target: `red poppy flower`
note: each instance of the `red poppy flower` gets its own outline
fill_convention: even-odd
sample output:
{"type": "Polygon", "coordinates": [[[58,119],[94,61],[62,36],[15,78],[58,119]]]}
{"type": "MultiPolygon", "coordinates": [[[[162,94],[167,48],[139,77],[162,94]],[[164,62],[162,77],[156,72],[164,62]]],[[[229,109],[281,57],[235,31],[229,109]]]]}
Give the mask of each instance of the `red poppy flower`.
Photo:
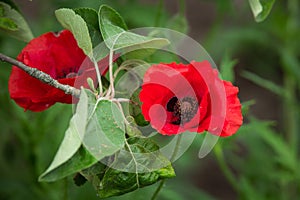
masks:
{"type": "Polygon", "coordinates": [[[174,135],[186,131],[199,132],[208,131],[213,134],[221,136],[229,136],[235,133],[242,124],[241,104],[237,96],[238,88],[233,86],[230,82],[222,81],[218,76],[218,71],[212,68],[208,61],[198,62],[192,62],[186,65],[173,63],[153,65],[147,71],[144,77],[144,81],[140,95],[140,99],[142,103],[142,114],[159,133],[166,135],[174,135]]]}
{"type": "MultiPolygon", "coordinates": [[[[18,60],[31,67],[36,68],[48,74],[62,84],[67,84],[73,87],[76,79],[75,87],[78,88],[81,86],[87,87],[86,79],[91,76],[96,86],[97,80],[93,63],[90,61],[79,47],[71,32],[67,30],[64,30],[59,33],[54,33],[52,32],[46,33],[32,40],[20,53],[17,58],[18,60]]],[[[38,111],[42,111],[48,108],[57,102],[66,103],[72,103],[72,95],[67,95],[62,91],[46,84],[32,77],[17,67],[13,66],[9,81],[9,87],[10,97],[20,106],[27,110],[38,111]]],[[[108,57],[107,57],[99,62],[98,64],[101,75],[107,71],[108,63],[108,57]]]]}

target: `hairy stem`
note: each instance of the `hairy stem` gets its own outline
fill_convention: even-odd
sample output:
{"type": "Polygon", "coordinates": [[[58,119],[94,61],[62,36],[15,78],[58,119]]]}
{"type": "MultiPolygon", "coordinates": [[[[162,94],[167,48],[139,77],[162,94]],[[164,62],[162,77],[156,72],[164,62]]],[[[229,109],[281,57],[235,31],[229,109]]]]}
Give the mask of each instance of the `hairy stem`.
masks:
{"type": "Polygon", "coordinates": [[[109,72],[111,88],[110,87],[111,91],[110,91],[111,93],[111,97],[113,98],[115,94],[114,87],[114,83],[113,68],[113,49],[110,49],[109,58],[109,72]]]}
{"type": "Polygon", "coordinates": [[[109,73],[110,85],[107,91],[106,97],[114,98],[115,94],[114,84],[114,80],[113,65],[113,59],[114,51],[114,47],[118,40],[121,35],[127,31],[122,31],[124,32],[119,33],[114,40],[110,49],[109,54],[109,73]]]}
{"type": "MultiPolygon", "coordinates": [[[[98,64],[94,58],[93,57],[93,61],[96,72],[97,77],[98,81],[99,89],[99,96],[102,96],[103,94],[103,88],[101,79],[101,75],[99,69],[98,64]]],[[[97,86],[96,87],[97,89],[97,86]]]]}
{"type": "Polygon", "coordinates": [[[65,85],[60,83],[56,80],[51,77],[50,75],[43,72],[35,68],[30,67],[26,65],[21,62],[14,59],[1,53],[0,54],[0,59],[1,61],[9,63],[15,66],[24,71],[31,76],[49,85],[61,90],[65,92],[65,94],[70,94],[75,97],[79,98],[80,94],[80,90],[68,85],[65,85]]]}

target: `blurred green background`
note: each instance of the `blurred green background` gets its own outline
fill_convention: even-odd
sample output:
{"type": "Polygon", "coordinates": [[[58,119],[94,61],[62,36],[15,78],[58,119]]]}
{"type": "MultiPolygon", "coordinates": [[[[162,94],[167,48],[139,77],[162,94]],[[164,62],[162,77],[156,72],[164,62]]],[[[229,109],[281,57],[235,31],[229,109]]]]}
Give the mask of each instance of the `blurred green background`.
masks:
{"type": "MultiPolygon", "coordinates": [[[[239,95],[243,103],[244,123],[237,134],[232,137],[219,140],[217,145],[207,157],[199,159],[197,155],[204,135],[198,135],[192,146],[174,165],[178,177],[167,181],[158,199],[174,200],[195,199],[298,199],[300,195],[299,145],[300,77],[300,2],[296,0],[277,0],[268,18],[259,24],[254,21],[248,1],[238,0],[178,0],[119,0],[114,1],[104,0],[100,1],[42,0],[37,1],[19,0],[15,2],[19,7],[36,36],[49,31],[58,31],[62,29],[54,15],[55,10],[62,7],[74,8],[79,7],[90,7],[97,9],[103,3],[110,5],[124,17],[130,28],[149,26],[157,26],[168,27],[186,33],[202,44],[220,68],[223,78],[234,82],[240,89],[239,95]]],[[[43,199],[47,200],[66,199],[98,199],[92,185],[86,184],[80,188],[73,184],[72,177],[55,183],[37,183],[38,177],[50,163],[60,143],[72,113],[71,106],[58,104],[41,113],[23,112],[9,97],[7,84],[11,68],[8,64],[1,63],[0,78],[0,199],[43,199]]],[[[0,33],[0,52],[15,58],[26,44],[0,33]]],[[[123,196],[110,199],[150,199],[157,186],[157,184],[123,196]]]]}

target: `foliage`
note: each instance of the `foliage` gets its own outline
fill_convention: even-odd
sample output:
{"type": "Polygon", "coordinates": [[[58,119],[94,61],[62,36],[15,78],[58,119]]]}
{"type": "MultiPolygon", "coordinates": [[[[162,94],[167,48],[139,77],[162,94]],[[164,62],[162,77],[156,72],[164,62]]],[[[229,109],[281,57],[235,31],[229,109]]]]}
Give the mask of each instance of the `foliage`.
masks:
{"type": "Polygon", "coordinates": [[[259,22],[261,22],[266,19],[270,12],[275,1],[276,0],[249,0],[249,3],[256,21],[259,22]]]}
{"type": "MultiPolygon", "coordinates": [[[[215,60],[221,60],[220,69],[223,80],[236,81],[244,97],[243,112],[245,124],[236,135],[228,140],[220,139],[213,158],[211,154],[207,159],[198,160],[196,154],[202,141],[202,135],[198,136],[188,152],[174,164],[174,170],[170,166],[147,173],[123,173],[114,169],[108,169],[97,163],[99,156],[89,154],[84,144],[78,143],[76,130],[81,130],[79,135],[85,136],[94,131],[88,129],[90,121],[73,122],[78,120],[76,113],[70,120],[72,112],[68,106],[58,105],[43,113],[24,112],[8,99],[7,80],[10,72],[9,65],[1,63],[0,84],[0,105],[6,105],[1,107],[0,118],[1,132],[0,151],[0,170],[1,175],[0,199],[92,199],[98,199],[90,184],[94,186],[100,196],[106,197],[130,191],[134,191],[119,197],[112,197],[108,199],[145,199],[153,194],[158,184],[152,184],[161,179],[173,177],[175,171],[178,177],[168,182],[157,199],[211,199],[224,197],[221,191],[215,192],[216,187],[200,188],[197,184],[211,181],[229,189],[225,194],[242,199],[296,199],[300,194],[299,154],[299,98],[300,46],[299,3],[295,0],[282,1],[266,0],[249,0],[249,4],[244,7],[235,7],[231,1],[216,0],[208,3],[219,8],[212,25],[211,30],[202,41],[215,60]],[[256,115],[263,98],[256,97],[255,102],[248,97],[248,85],[245,85],[245,78],[257,85],[256,90],[263,88],[266,94],[273,93],[278,96],[267,102],[278,101],[277,107],[282,107],[279,111],[280,118],[276,122],[262,120],[256,115]],[[82,180],[88,179],[90,183],[78,187],[73,185],[73,178],[63,178],[78,171],[82,180]],[[53,183],[38,183],[37,179],[54,156],[57,148],[58,150],[55,160],[40,178],[47,181],[63,179],[53,183]],[[61,154],[60,141],[67,142],[73,151],[62,151],[69,154],[61,154]],[[205,166],[214,167],[214,162],[218,162],[218,168],[224,173],[224,177],[217,171],[206,171],[205,166]],[[243,15],[250,12],[249,5],[258,24],[243,15]],[[90,158],[88,163],[80,162],[84,156],[90,158]],[[212,174],[209,178],[203,175],[208,172],[212,174]],[[67,171],[69,165],[75,168],[71,171],[67,171]],[[103,188],[99,190],[100,182],[103,188]],[[220,20],[225,16],[226,21],[220,20]],[[63,134],[66,129],[65,140],[63,134]]],[[[34,19],[31,24],[36,35],[54,28],[61,29],[54,18],[54,10],[63,7],[67,7],[75,9],[60,9],[55,13],[61,25],[75,32],[83,32],[86,36],[84,40],[77,36],[78,43],[84,49],[86,54],[91,55],[91,49],[104,39],[108,48],[113,49],[133,47],[142,42],[149,42],[151,46],[160,47],[167,44],[166,40],[141,37],[128,32],[117,44],[108,41],[113,32],[118,33],[137,26],[152,26],[158,21],[161,26],[170,27],[183,32],[187,32],[187,20],[181,12],[173,16],[164,8],[158,8],[155,4],[145,5],[135,0],[117,1],[71,1],[52,0],[43,5],[39,2],[40,10],[47,10],[50,4],[51,16],[45,14],[39,19],[34,19]],[[120,16],[108,6],[102,5],[98,13],[96,10],[102,3],[106,3],[116,9],[125,20],[113,21],[120,16]],[[102,20],[109,21],[110,27],[105,26],[102,20]],[[89,6],[94,9],[77,8],[89,6]],[[93,22],[100,19],[100,25],[93,22]],[[80,20],[73,21],[73,17],[80,20]],[[140,13],[138,18],[136,13],[140,13]]],[[[7,37],[4,33],[27,42],[33,37],[31,31],[21,15],[17,6],[7,0],[0,3],[1,52],[16,56],[23,45],[7,37]]],[[[120,124],[119,129],[114,130],[117,136],[113,140],[116,148],[109,149],[103,157],[114,155],[118,152],[143,151],[157,148],[155,144],[146,145],[142,137],[127,138],[125,124],[120,124]],[[142,148],[135,148],[137,143],[141,143],[142,148]]],[[[76,109],[77,115],[85,115],[85,119],[94,117],[105,118],[114,114],[100,111],[112,105],[119,114],[119,108],[116,104],[106,101],[94,102],[89,98],[95,94],[88,93],[86,98],[81,98],[81,102],[76,109]],[[82,113],[81,106],[91,106],[90,113],[82,113]],[[96,104],[102,105],[93,112],[92,106],[96,104]],[[99,116],[104,112],[107,116],[99,116]]],[[[117,158],[109,164],[115,165],[127,165],[117,158]]],[[[101,134],[108,136],[104,130],[101,134]]],[[[114,122],[106,124],[110,126],[114,122]]]]}
{"type": "Polygon", "coordinates": [[[0,2],[0,29],[5,32],[9,35],[23,41],[27,42],[34,38],[30,30],[27,23],[24,19],[21,14],[7,4],[2,2],[0,2]]]}

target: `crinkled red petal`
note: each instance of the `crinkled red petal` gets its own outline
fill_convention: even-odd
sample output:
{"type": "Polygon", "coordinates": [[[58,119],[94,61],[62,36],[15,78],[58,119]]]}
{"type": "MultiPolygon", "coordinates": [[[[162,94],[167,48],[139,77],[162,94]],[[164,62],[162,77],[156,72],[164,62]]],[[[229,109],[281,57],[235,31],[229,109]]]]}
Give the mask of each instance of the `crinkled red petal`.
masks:
{"type": "Polygon", "coordinates": [[[147,71],[144,78],[144,82],[140,95],[140,99],[142,103],[142,112],[146,120],[150,121],[152,127],[162,134],[167,135],[173,135],[183,132],[187,130],[200,133],[204,131],[208,131],[213,134],[221,136],[229,136],[235,133],[242,124],[241,106],[237,95],[238,91],[237,87],[232,86],[231,82],[222,81],[218,76],[218,71],[212,68],[208,61],[198,62],[194,61],[187,65],[174,63],[166,64],[160,64],[151,66],[147,71]],[[170,99],[175,96],[179,98],[188,97],[198,98],[199,106],[196,115],[188,122],[182,125],[177,125],[172,122],[174,117],[173,113],[166,111],[166,106],[170,99]]]}
{"type": "MultiPolygon", "coordinates": [[[[59,33],[46,33],[32,40],[28,44],[17,57],[18,60],[31,67],[36,68],[48,74],[59,82],[65,84],[79,88],[82,86],[87,88],[88,86],[86,79],[89,77],[93,79],[94,85],[98,85],[94,65],[78,46],[76,41],[71,32],[67,30],[64,30],[59,33]]],[[[32,77],[16,67],[13,66],[9,81],[9,87],[10,97],[15,100],[17,104],[24,108],[25,110],[42,111],[48,108],[56,102],[67,103],[72,103],[72,95],[67,95],[62,91],[46,84],[32,77]]],[[[109,61],[107,57],[97,63],[101,74],[105,74],[108,69],[109,61]]],[[[114,55],[113,61],[117,59],[120,55],[114,55]]]]}
{"type": "Polygon", "coordinates": [[[224,137],[233,135],[239,129],[243,122],[243,117],[241,111],[241,104],[239,99],[237,95],[239,91],[237,87],[233,86],[231,82],[225,81],[223,81],[225,87],[227,99],[226,116],[224,124],[221,135],[220,136],[224,137]]]}

